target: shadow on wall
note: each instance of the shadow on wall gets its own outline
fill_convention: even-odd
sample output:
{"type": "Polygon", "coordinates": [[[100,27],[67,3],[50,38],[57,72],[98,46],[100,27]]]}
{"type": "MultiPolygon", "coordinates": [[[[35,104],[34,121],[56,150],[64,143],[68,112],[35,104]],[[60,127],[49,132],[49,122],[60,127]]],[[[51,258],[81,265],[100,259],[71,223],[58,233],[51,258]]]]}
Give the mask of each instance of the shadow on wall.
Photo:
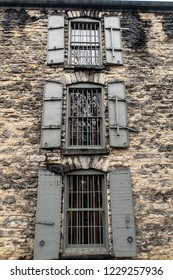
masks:
{"type": "Polygon", "coordinates": [[[4,13],[4,18],[2,23],[4,28],[6,30],[13,27],[17,25],[22,28],[24,28],[27,21],[29,17],[29,16],[25,10],[23,9],[19,10],[11,9],[6,9],[4,13]]]}
{"type": "Polygon", "coordinates": [[[129,28],[130,29],[126,31],[126,30],[123,31],[124,39],[127,45],[127,47],[137,49],[141,47],[145,47],[147,42],[149,38],[148,39],[149,30],[151,25],[151,21],[149,20],[143,20],[141,19],[139,14],[134,12],[135,13],[122,13],[122,17],[121,21],[122,27],[127,28],[129,28]]]}
{"type": "Polygon", "coordinates": [[[16,25],[20,28],[24,28],[28,21],[33,22],[37,21],[41,16],[42,14],[43,16],[47,14],[47,10],[45,9],[41,9],[39,15],[37,12],[37,15],[30,16],[25,9],[15,10],[17,9],[7,9],[5,10],[4,11],[4,17],[2,21],[3,28],[6,30],[10,29],[8,28],[16,27],[16,25]]]}
{"type": "Polygon", "coordinates": [[[171,14],[164,14],[162,19],[162,23],[163,29],[169,40],[172,39],[173,39],[173,15],[171,14]]]}

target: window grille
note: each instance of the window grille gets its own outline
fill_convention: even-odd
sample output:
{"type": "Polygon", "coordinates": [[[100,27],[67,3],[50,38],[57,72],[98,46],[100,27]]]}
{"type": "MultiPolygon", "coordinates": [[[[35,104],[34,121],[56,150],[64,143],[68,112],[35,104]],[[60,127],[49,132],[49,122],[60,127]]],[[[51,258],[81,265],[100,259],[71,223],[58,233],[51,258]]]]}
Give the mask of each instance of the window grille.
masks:
{"type": "Polygon", "coordinates": [[[73,147],[82,146],[82,147],[89,146],[103,146],[103,126],[102,93],[102,89],[98,87],[94,88],[81,88],[75,87],[77,88],[69,88],[68,114],[68,134],[69,132],[68,138],[69,146],[73,147]]]}
{"type": "Polygon", "coordinates": [[[79,174],[71,175],[67,175],[67,179],[66,216],[66,232],[67,236],[66,244],[67,248],[74,248],[78,249],[83,248],[98,249],[105,248],[105,238],[106,240],[105,231],[105,197],[104,193],[105,189],[104,184],[104,174],[80,174],[80,171],[79,174]]]}
{"type": "Polygon", "coordinates": [[[95,65],[95,66],[100,64],[100,33],[99,22],[73,22],[72,20],[71,25],[71,64],[74,65],[95,65]]]}

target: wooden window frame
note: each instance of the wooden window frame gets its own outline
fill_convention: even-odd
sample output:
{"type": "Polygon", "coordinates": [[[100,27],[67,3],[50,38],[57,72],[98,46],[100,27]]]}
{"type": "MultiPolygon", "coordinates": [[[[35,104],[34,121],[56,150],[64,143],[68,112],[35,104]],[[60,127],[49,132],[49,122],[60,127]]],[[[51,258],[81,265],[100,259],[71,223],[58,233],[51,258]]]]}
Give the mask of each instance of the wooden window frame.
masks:
{"type": "MultiPolygon", "coordinates": [[[[79,255],[106,254],[108,253],[108,235],[107,230],[108,226],[107,215],[107,197],[106,178],[106,174],[103,172],[90,169],[92,170],[80,170],[69,172],[65,175],[65,188],[64,197],[65,195],[64,202],[64,255],[79,255]],[[70,176],[88,176],[87,178],[94,175],[99,177],[100,176],[102,183],[101,182],[102,191],[101,189],[102,197],[102,209],[98,209],[98,211],[102,212],[103,230],[102,244],[91,243],[87,244],[81,243],[83,244],[68,244],[68,212],[72,209],[71,212],[76,211],[76,209],[70,208],[69,207],[69,184],[70,176]]],[[[88,208],[82,207],[84,208],[80,208],[77,212],[82,211],[80,212],[89,211],[93,212],[97,209],[92,208],[88,208]]]]}

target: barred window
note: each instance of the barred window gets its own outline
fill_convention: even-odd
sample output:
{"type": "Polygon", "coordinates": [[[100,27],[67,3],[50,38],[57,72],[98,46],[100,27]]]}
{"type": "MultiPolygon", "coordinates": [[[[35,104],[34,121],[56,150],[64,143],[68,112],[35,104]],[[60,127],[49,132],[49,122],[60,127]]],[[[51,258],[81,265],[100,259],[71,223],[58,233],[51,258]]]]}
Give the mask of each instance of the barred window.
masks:
{"type": "Polygon", "coordinates": [[[90,21],[85,19],[80,19],[80,22],[79,20],[71,21],[70,30],[70,63],[71,65],[96,66],[101,64],[100,47],[100,22],[98,21],[93,21],[95,20],[90,21]]]}
{"type": "Polygon", "coordinates": [[[69,87],[68,94],[68,107],[67,130],[68,128],[67,139],[68,145],[66,146],[73,147],[80,147],[84,148],[90,146],[94,146],[103,147],[103,107],[102,92],[102,88],[94,85],[88,84],[81,84],[75,87],[69,87]]]}
{"type": "Polygon", "coordinates": [[[105,253],[106,247],[106,223],[105,219],[106,215],[105,188],[105,177],[104,173],[87,170],[88,171],[79,171],[73,172],[66,177],[66,217],[65,221],[66,241],[66,245],[65,243],[67,249],[73,249],[80,252],[81,249],[85,250],[89,249],[90,252],[98,252],[103,250],[105,253]]]}

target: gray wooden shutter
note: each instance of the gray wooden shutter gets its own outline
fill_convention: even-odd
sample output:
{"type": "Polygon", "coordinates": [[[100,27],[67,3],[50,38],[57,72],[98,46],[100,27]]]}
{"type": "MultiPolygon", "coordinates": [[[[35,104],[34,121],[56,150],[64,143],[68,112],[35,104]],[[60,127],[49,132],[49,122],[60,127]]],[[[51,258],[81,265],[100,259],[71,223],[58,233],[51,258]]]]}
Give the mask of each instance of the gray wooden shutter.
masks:
{"type": "Polygon", "coordinates": [[[125,85],[121,82],[116,82],[108,85],[108,100],[109,120],[109,130],[110,146],[115,147],[121,147],[119,148],[128,147],[129,145],[129,134],[127,126],[127,103],[125,97],[125,85]]]}
{"type": "Polygon", "coordinates": [[[59,83],[53,82],[47,82],[45,86],[44,96],[43,103],[42,125],[41,146],[43,148],[53,148],[60,147],[61,145],[61,131],[62,109],[62,87],[59,83]]]}
{"type": "Polygon", "coordinates": [[[105,35],[106,53],[106,60],[108,64],[114,64],[121,65],[123,64],[122,47],[121,30],[120,26],[120,22],[119,18],[112,16],[114,17],[105,17],[104,19],[105,35]]]}
{"type": "Polygon", "coordinates": [[[46,260],[53,259],[59,259],[60,235],[61,210],[61,191],[62,185],[61,180],[61,176],[55,174],[47,170],[41,169],[39,173],[38,191],[37,200],[36,222],[35,231],[34,257],[34,259],[46,260]]]}
{"type": "Polygon", "coordinates": [[[48,44],[47,63],[50,64],[59,64],[64,62],[64,17],[62,16],[57,15],[53,15],[49,17],[48,24],[48,44]]]}
{"type": "Polygon", "coordinates": [[[111,203],[112,221],[113,243],[113,249],[115,257],[131,257],[136,256],[136,238],[135,227],[133,207],[132,194],[130,178],[130,171],[125,169],[126,170],[117,170],[110,173],[110,191],[111,203]]]}

